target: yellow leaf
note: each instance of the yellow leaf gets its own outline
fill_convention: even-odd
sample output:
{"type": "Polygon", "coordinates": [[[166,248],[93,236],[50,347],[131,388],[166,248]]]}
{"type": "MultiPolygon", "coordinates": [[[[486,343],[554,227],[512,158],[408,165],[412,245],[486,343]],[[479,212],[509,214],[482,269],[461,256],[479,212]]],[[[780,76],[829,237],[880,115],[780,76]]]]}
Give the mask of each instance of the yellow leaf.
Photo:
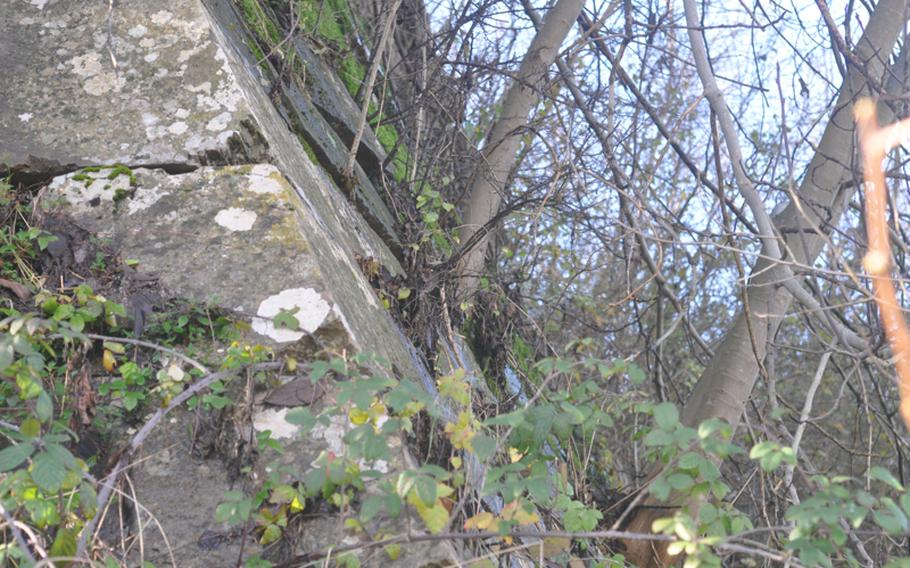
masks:
{"type": "Polygon", "coordinates": [[[115,369],[117,365],[115,357],[113,353],[110,350],[106,349],[103,352],[103,357],[102,361],[104,369],[111,373],[115,369]]]}
{"type": "Polygon", "coordinates": [[[303,503],[295,496],[290,504],[290,512],[294,513],[302,511],[305,507],[304,503],[303,503]]]}
{"type": "Polygon", "coordinates": [[[515,520],[521,525],[528,525],[537,523],[540,519],[536,512],[528,512],[522,509],[517,512],[515,516],[515,520]]]}
{"type": "Polygon", "coordinates": [[[446,485],[441,483],[437,483],[437,496],[440,498],[445,498],[451,496],[454,492],[454,490],[446,485]]]}
{"type": "Polygon", "coordinates": [[[516,463],[520,461],[525,455],[515,448],[509,447],[509,454],[511,463],[516,463]]]}
{"type": "Polygon", "coordinates": [[[667,551],[670,556],[674,556],[677,555],[683,551],[686,543],[678,541],[674,541],[668,545],[667,551]]]}
{"type": "Polygon", "coordinates": [[[397,561],[400,555],[401,550],[401,546],[398,544],[392,544],[384,547],[384,549],[391,561],[397,561]]]}
{"type": "Polygon", "coordinates": [[[449,519],[449,511],[444,507],[439,498],[431,507],[426,507],[417,495],[416,491],[413,491],[408,494],[407,500],[415,509],[430,532],[435,534],[441,532],[445,527],[449,519]]]}
{"type": "Polygon", "coordinates": [[[444,429],[455,449],[466,449],[473,450],[470,444],[471,440],[477,433],[473,430],[474,423],[474,419],[469,411],[462,411],[459,415],[457,422],[446,424],[444,429]]]}
{"type": "Polygon", "coordinates": [[[470,392],[468,383],[464,380],[465,374],[465,369],[457,369],[454,373],[439,378],[437,381],[439,391],[442,396],[447,396],[463,406],[468,406],[470,402],[470,392]]]}
{"type": "Polygon", "coordinates": [[[360,521],[355,518],[348,518],[343,522],[346,528],[355,532],[360,532],[363,530],[363,526],[360,521]]]}
{"type": "Polygon", "coordinates": [[[520,525],[525,525],[537,523],[539,521],[539,517],[535,511],[528,511],[520,502],[516,501],[505,506],[502,511],[502,517],[504,520],[517,522],[520,525]]]}
{"type": "Polygon", "coordinates": [[[358,426],[364,424],[368,421],[370,417],[368,412],[361,410],[357,408],[352,408],[349,412],[349,420],[354,424],[358,426]]]}
{"type": "Polygon", "coordinates": [[[295,371],[297,367],[297,363],[296,359],[292,357],[288,357],[286,360],[286,363],[288,371],[293,372],[295,371]]]}
{"type": "Polygon", "coordinates": [[[466,530],[475,529],[485,531],[489,529],[495,518],[490,512],[482,512],[464,521],[464,527],[466,530]]]}
{"type": "Polygon", "coordinates": [[[458,456],[452,456],[450,459],[450,463],[454,469],[460,469],[462,465],[462,458],[458,456]]]}

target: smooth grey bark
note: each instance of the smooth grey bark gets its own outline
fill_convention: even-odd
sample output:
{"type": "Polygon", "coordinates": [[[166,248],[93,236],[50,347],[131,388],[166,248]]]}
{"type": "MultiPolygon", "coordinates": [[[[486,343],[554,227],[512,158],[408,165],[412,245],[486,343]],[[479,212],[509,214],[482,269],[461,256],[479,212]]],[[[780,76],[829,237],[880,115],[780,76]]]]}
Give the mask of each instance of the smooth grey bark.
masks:
{"type": "MultiPolygon", "coordinates": [[[[754,265],[745,293],[743,308],[719,344],[682,410],[681,419],[684,424],[694,426],[713,418],[719,418],[737,427],[766,356],[769,341],[776,333],[798,290],[784,282],[796,283],[791,268],[793,264],[811,266],[827,242],[826,234],[838,224],[856,189],[852,172],[856,163],[854,138],[853,103],[860,96],[869,92],[865,77],[883,78],[887,69],[890,73],[885,83],[889,92],[904,93],[907,58],[910,54],[906,41],[897,63],[889,68],[888,61],[897,40],[907,21],[908,0],[881,0],[873,12],[864,34],[855,48],[855,57],[864,63],[864,73],[851,65],[840,91],[834,111],[801,183],[785,210],[772,219],[777,246],[769,246],[767,226],[761,232],[763,254],[754,265]]],[[[665,566],[672,562],[663,543],[626,542],[626,558],[637,566],[665,566]]],[[[662,509],[643,507],[634,514],[625,529],[633,532],[650,531],[653,521],[672,514],[666,506],[662,509]]],[[[669,504],[684,505],[680,497],[671,495],[669,504]]],[[[741,171],[735,171],[738,183],[742,181],[741,171]]],[[[760,217],[763,209],[752,208],[760,217]]],[[[692,43],[702,41],[700,34],[692,43]]]]}
{"type": "Polygon", "coordinates": [[[521,64],[517,74],[501,100],[501,113],[488,135],[478,163],[473,172],[463,223],[459,232],[460,242],[467,248],[457,264],[459,299],[469,298],[476,291],[493,228],[489,226],[499,212],[507,179],[515,164],[523,128],[528,123],[528,115],[539,100],[539,88],[545,80],[547,71],[554,61],[561,45],[582,9],[584,0],[559,0],[546,16],[543,25],[535,36],[521,64]]]}
{"type": "MultiPolygon", "coordinates": [[[[747,309],[741,312],[719,345],[683,409],[683,423],[694,426],[709,418],[721,418],[736,427],[760,370],[760,366],[766,354],[768,341],[776,332],[793,299],[792,293],[782,283],[788,279],[789,267],[765,256],[756,261],[746,292],[747,309]]],[[[855,190],[851,171],[855,161],[853,102],[860,95],[868,92],[863,73],[851,66],[839,95],[835,109],[801,184],[788,206],[773,221],[785,252],[784,262],[811,266],[828,240],[822,236],[838,223],[855,190]]],[[[865,65],[866,77],[883,77],[894,45],[907,20],[908,0],[881,0],[874,10],[864,34],[856,46],[855,54],[865,65]]]]}

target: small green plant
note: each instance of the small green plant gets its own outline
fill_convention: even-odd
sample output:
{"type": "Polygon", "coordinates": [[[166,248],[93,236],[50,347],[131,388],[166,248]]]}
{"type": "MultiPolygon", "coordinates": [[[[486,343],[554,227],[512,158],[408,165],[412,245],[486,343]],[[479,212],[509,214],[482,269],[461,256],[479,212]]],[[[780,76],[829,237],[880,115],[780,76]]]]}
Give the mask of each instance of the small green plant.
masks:
{"type": "Polygon", "coordinates": [[[167,346],[187,346],[207,340],[218,341],[228,341],[233,340],[237,332],[234,321],[225,314],[213,308],[190,302],[173,302],[160,313],[153,316],[145,333],[149,339],[167,346]]]}

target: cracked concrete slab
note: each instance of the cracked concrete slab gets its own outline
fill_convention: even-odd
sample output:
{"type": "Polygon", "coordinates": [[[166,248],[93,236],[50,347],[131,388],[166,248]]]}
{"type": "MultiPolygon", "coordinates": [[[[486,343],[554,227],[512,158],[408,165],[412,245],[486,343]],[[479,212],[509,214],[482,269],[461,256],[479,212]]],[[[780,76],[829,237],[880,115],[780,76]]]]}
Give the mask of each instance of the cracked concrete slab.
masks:
{"type": "Polygon", "coordinates": [[[64,1],[6,0],[14,5],[0,20],[0,59],[6,72],[0,86],[0,165],[28,173],[57,173],[82,165],[122,163],[134,166],[145,164],[194,164],[238,161],[237,155],[249,157],[257,152],[245,101],[219,46],[213,40],[203,6],[198,2],[173,2],[126,0],[115,3],[109,13],[107,2],[79,3],[64,1]]]}

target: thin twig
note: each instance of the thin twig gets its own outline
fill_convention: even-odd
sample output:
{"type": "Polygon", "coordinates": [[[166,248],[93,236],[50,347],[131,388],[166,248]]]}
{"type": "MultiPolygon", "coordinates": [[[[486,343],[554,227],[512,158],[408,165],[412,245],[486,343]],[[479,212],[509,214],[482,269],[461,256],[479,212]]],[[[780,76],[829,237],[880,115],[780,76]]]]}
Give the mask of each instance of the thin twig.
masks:
{"type": "Polygon", "coordinates": [[[343,174],[346,180],[352,180],[356,157],[366,124],[366,119],[380,61],[390,35],[392,27],[402,0],[393,0],[390,12],[387,16],[379,42],[374,51],[369,69],[358,123],[343,174]]]}
{"type": "MultiPolygon", "coordinates": [[[[153,430],[168,413],[196,394],[209,386],[214,382],[228,377],[238,372],[240,368],[213,373],[201,378],[197,382],[175,397],[167,407],[158,409],[133,437],[121,455],[111,472],[102,483],[103,488],[99,493],[96,504],[96,510],[100,511],[104,509],[114,490],[118,478],[133,453],[138,450],[153,430]]],[[[96,515],[85,525],[79,540],[77,550],[77,556],[83,556],[90,537],[94,531],[98,516],[96,515]]],[[[285,363],[281,362],[269,362],[250,365],[245,368],[256,370],[266,370],[279,368],[285,363]]]]}
{"type": "Polygon", "coordinates": [[[0,514],[6,522],[16,541],[26,558],[30,564],[35,564],[37,560],[32,553],[27,542],[18,527],[15,520],[9,514],[0,502],[0,514]]]}

